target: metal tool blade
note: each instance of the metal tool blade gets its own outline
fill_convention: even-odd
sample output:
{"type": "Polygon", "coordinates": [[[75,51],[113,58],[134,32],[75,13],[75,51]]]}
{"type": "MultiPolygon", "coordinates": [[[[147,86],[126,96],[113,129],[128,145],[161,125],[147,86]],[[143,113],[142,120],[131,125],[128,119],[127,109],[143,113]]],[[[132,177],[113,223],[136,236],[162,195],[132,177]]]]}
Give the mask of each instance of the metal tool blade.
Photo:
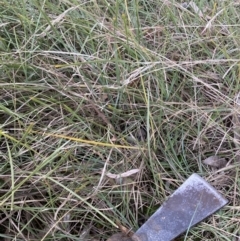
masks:
{"type": "Polygon", "coordinates": [[[133,240],[144,241],[170,241],[177,237],[186,231],[191,227],[198,223],[215,212],[222,207],[228,203],[228,200],[224,198],[221,194],[202,178],[196,174],[192,174],[168,199],[148,220],[143,226],[139,228],[133,236],[133,240]]]}

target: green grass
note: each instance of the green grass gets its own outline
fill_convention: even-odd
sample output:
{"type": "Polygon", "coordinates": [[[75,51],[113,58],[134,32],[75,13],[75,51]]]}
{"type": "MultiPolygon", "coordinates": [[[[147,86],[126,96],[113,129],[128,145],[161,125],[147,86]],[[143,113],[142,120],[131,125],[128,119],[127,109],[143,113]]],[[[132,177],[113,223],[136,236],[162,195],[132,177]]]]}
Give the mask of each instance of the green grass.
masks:
{"type": "Polygon", "coordinates": [[[189,231],[187,237],[183,235],[179,240],[238,240],[239,234],[240,197],[239,154],[232,124],[232,115],[240,112],[233,102],[240,89],[239,59],[240,39],[240,4],[231,0],[213,1],[202,0],[195,2],[204,15],[200,17],[190,6],[187,10],[177,1],[154,1],[150,0],[108,1],[47,0],[43,1],[1,0],[0,7],[0,161],[0,240],[105,240],[117,231],[117,222],[135,231],[189,175],[195,172],[204,177],[230,201],[226,207],[189,231]],[[202,160],[213,155],[218,155],[228,160],[228,166],[220,170],[214,170],[203,164],[202,160]],[[108,178],[106,173],[118,174],[140,168],[140,172],[122,180],[108,178]]]}

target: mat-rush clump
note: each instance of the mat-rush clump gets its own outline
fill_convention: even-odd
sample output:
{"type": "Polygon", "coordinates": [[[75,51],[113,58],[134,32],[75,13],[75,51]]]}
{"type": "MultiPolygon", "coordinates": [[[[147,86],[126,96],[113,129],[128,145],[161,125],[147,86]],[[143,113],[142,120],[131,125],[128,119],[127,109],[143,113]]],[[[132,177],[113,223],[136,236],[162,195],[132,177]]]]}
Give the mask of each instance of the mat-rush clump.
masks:
{"type": "Polygon", "coordinates": [[[36,1],[2,0],[0,6],[1,21],[0,38],[0,92],[1,96],[0,109],[0,220],[0,238],[7,240],[78,240],[86,228],[90,226],[89,239],[105,240],[118,230],[115,220],[120,220],[121,224],[136,231],[172,192],[193,172],[197,172],[209,181],[230,200],[229,206],[189,232],[186,239],[195,240],[215,239],[232,240],[238,236],[239,196],[239,163],[235,161],[238,154],[232,123],[233,112],[238,113],[233,100],[239,91],[239,4],[235,1],[200,1],[195,3],[204,16],[200,16],[193,8],[186,8],[178,1],[147,1],[141,0],[119,1],[64,1],[56,0],[36,1]],[[227,160],[227,166],[215,171],[201,162],[211,156],[219,156],[227,160]],[[120,174],[135,169],[141,169],[130,181],[119,182],[107,177],[106,173],[120,174]],[[145,134],[139,136],[142,129],[145,134]]]}

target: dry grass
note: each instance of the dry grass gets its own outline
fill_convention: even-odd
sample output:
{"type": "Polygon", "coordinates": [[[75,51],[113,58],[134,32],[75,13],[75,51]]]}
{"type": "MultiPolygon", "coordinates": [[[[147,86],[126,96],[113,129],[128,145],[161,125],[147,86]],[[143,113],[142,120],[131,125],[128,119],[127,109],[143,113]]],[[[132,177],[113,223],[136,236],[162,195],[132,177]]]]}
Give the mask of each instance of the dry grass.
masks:
{"type": "Polygon", "coordinates": [[[2,0],[0,6],[1,17],[0,46],[0,91],[1,95],[0,112],[1,125],[0,166],[0,240],[86,240],[91,239],[104,240],[117,230],[117,222],[135,231],[189,175],[196,172],[205,178],[231,201],[227,206],[191,230],[186,238],[184,234],[179,240],[238,240],[239,235],[240,196],[238,150],[232,123],[232,115],[240,114],[234,103],[234,98],[240,90],[239,78],[240,16],[239,12],[240,4],[236,1],[199,1],[198,6],[203,12],[202,18],[191,7],[186,9],[177,1],[77,1],[58,1],[46,0],[41,4],[37,1],[13,1],[2,0]],[[205,158],[216,154],[227,159],[227,166],[219,170],[213,170],[202,163],[205,158]],[[141,169],[138,173],[123,179],[110,179],[105,173],[119,174],[133,169],[141,169]]]}

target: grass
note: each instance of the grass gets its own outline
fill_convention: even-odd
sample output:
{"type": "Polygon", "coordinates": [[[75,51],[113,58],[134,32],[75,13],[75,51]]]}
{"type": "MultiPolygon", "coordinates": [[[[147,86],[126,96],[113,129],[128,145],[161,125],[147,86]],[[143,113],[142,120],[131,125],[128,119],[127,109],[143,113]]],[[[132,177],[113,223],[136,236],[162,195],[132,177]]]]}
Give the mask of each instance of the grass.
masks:
{"type": "Polygon", "coordinates": [[[1,96],[0,111],[0,210],[0,240],[105,240],[118,230],[117,223],[135,231],[189,175],[195,172],[204,177],[230,201],[228,205],[202,223],[189,230],[187,236],[183,235],[179,240],[239,240],[240,187],[238,150],[231,117],[240,113],[234,101],[240,89],[239,59],[240,37],[240,23],[239,2],[226,0],[219,1],[207,0],[195,1],[203,14],[202,18],[192,7],[184,8],[180,1],[168,0],[94,1],[61,0],[29,1],[1,0],[0,9],[1,18],[0,27],[0,92],[1,96]],[[216,171],[203,164],[203,159],[216,154],[227,159],[228,166],[216,171]],[[107,173],[120,174],[134,169],[141,169],[138,173],[125,178],[108,178],[107,173]]]}

